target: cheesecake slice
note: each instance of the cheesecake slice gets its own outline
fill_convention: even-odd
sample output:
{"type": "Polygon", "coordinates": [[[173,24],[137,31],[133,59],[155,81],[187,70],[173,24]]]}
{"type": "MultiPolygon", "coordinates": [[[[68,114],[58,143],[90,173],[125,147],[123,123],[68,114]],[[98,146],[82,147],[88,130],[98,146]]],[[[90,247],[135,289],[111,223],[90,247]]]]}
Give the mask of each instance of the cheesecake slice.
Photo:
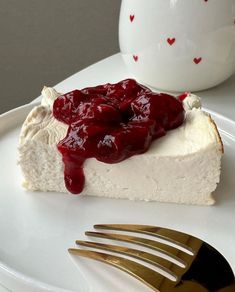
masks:
{"type": "MultiPolygon", "coordinates": [[[[186,94],[182,101],[185,112],[185,119],[182,125],[167,132],[167,135],[153,141],[145,153],[132,156],[117,163],[107,163],[101,162],[94,158],[89,158],[84,162],[83,169],[86,180],[81,195],[136,200],[168,202],[204,205],[210,205],[215,203],[212,194],[220,180],[221,162],[223,151],[223,146],[216,126],[210,115],[202,111],[200,98],[194,95],[186,94]]],[[[23,186],[28,190],[51,191],[69,193],[65,183],[64,172],[65,168],[61,154],[58,150],[58,143],[66,137],[69,126],[55,118],[53,114],[53,103],[61,94],[52,88],[45,87],[42,91],[42,98],[41,105],[35,107],[29,114],[22,127],[19,144],[19,162],[24,178],[23,186]]]]}

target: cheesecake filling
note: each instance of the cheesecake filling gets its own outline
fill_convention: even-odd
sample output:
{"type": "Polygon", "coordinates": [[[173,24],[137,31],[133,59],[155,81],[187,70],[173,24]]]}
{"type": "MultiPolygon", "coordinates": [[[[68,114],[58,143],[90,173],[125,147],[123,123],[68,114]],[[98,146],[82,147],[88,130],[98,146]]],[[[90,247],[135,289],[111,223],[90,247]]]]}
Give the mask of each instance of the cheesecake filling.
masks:
{"type": "Polygon", "coordinates": [[[64,178],[66,187],[69,192],[76,194],[81,193],[84,187],[85,182],[85,178],[83,170],[83,166],[87,158],[96,158],[98,161],[106,163],[118,163],[134,155],[141,154],[147,151],[153,141],[165,135],[170,130],[177,128],[184,122],[185,116],[185,112],[181,101],[170,95],[163,93],[156,93],[132,79],[128,79],[114,84],[107,84],[73,91],[60,96],[54,101],[53,108],[53,114],[56,119],[68,125],[68,129],[66,137],[59,142],[57,147],[62,156],[64,167],[64,178]]]}

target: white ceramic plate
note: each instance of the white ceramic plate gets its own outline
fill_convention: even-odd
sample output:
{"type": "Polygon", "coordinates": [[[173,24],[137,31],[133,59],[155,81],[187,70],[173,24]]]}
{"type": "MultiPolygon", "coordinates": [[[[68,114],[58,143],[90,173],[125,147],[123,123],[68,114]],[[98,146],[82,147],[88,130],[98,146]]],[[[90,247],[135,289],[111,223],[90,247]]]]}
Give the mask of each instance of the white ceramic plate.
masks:
{"type": "Polygon", "coordinates": [[[235,122],[215,113],[212,114],[218,125],[225,147],[225,154],[223,158],[222,175],[221,182],[215,193],[217,205],[209,207],[191,206],[157,203],[134,202],[125,200],[117,200],[49,193],[35,193],[27,192],[21,187],[22,177],[17,162],[17,146],[20,126],[33,105],[27,105],[0,116],[0,239],[0,282],[14,292],[43,291],[103,291],[150,291],[134,279],[115,269],[89,260],[76,260],[74,264],[67,252],[67,248],[74,246],[75,239],[85,239],[84,230],[91,230],[93,225],[97,223],[135,223],[156,225],[176,229],[202,238],[222,252],[235,270],[235,229],[233,225],[235,217],[235,122]]]}

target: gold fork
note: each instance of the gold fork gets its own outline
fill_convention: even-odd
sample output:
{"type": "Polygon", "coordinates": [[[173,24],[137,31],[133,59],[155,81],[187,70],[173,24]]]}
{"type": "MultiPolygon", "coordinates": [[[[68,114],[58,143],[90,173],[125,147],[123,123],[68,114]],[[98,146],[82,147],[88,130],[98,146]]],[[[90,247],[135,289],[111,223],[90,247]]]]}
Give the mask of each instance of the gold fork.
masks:
{"type": "Polygon", "coordinates": [[[175,281],[150,268],[132,260],[122,257],[100,252],[71,248],[68,251],[73,254],[103,262],[113,266],[133,276],[148,286],[154,291],[167,292],[175,291],[184,292],[203,292],[208,291],[235,292],[235,280],[233,272],[226,259],[214,248],[205,242],[191,235],[177,231],[160,227],[143,225],[119,224],[101,224],[99,225],[93,225],[95,229],[123,231],[140,233],[152,236],[159,239],[164,240],[165,243],[150,239],[123,234],[98,232],[84,232],[89,236],[103,238],[137,244],[157,251],[171,259],[172,260],[143,251],[132,248],[88,241],[77,240],[76,245],[99,249],[121,254],[138,259],[149,264],[156,266],[173,277],[175,281]]]}

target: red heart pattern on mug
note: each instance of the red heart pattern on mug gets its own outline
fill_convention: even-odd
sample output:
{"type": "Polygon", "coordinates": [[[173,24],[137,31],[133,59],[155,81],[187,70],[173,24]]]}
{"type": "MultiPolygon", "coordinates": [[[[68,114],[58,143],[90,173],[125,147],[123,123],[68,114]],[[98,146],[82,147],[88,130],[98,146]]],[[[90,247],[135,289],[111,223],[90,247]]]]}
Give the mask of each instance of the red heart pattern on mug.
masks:
{"type": "Polygon", "coordinates": [[[176,39],[174,38],[167,38],[167,41],[170,46],[171,46],[175,43],[176,39]]]}
{"type": "MultiPolygon", "coordinates": [[[[171,46],[176,42],[176,38],[172,37],[173,38],[168,37],[170,38],[167,38],[167,41],[170,46],[171,46]]],[[[203,57],[195,57],[193,60],[193,61],[197,66],[200,62],[201,64],[202,58],[203,57]]],[[[129,16],[130,22],[133,22],[135,18],[135,14],[130,14],[129,16]]],[[[133,55],[133,58],[136,63],[139,59],[138,55],[133,55]]],[[[208,0],[204,0],[204,2],[208,2],[208,0]]],[[[234,19],[234,23],[235,25],[235,21],[234,19]]]]}
{"type": "Polygon", "coordinates": [[[137,55],[133,55],[133,58],[136,63],[138,60],[138,56],[137,55]]]}
{"type": "Polygon", "coordinates": [[[135,17],[135,15],[130,15],[130,21],[133,22],[135,17]]]}
{"type": "Polygon", "coordinates": [[[193,60],[196,65],[200,63],[202,60],[202,58],[200,57],[197,58],[196,56],[193,60]]]}

